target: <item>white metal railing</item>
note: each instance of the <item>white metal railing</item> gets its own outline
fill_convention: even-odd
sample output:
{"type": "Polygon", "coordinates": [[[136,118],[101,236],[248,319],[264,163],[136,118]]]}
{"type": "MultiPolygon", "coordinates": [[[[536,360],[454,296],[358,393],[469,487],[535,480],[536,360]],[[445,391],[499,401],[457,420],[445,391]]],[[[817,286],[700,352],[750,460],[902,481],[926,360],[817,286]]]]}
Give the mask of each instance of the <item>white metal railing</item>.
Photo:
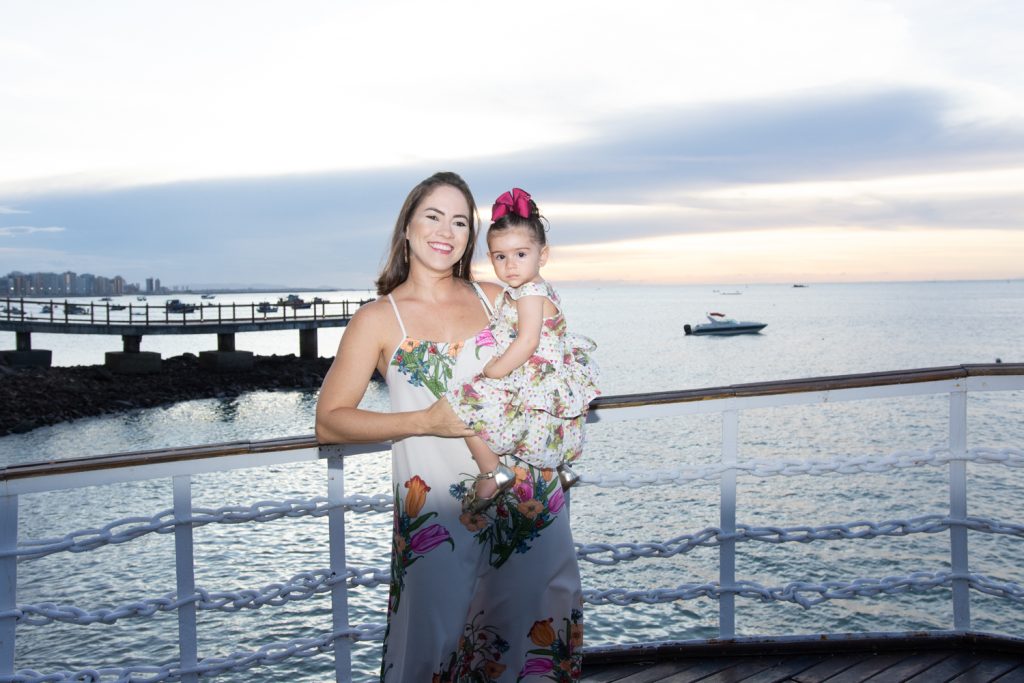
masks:
{"type": "MultiPolygon", "coordinates": [[[[0,682],[37,683],[78,680],[197,681],[199,677],[333,651],[336,681],[351,680],[351,643],[383,638],[383,624],[349,624],[348,590],[388,583],[386,568],[349,569],[345,557],[346,513],[391,511],[391,495],[345,496],[344,475],[345,457],[389,449],[388,444],[318,446],[310,437],[121,454],[0,468],[0,682]],[[17,564],[61,552],[85,552],[109,544],[126,543],[151,533],[175,534],[176,592],[93,613],[70,605],[17,605],[17,564]],[[240,591],[211,591],[194,586],[193,529],[206,524],[230,524],[327,515],[331,567],[304,571],[284,583],[240,591]],[[15,667],[14,647],[17,625],[114,623],[120,620],[147,618],[160,611],[177,613],[179,660],[171,664],[87,671],[42,673],[15,667]],[[18,496],[25,494],[160,478],[173,480],[173,507],[147,518],[118,519],[100,528],[73,531],[58,539],[17,539],[18,496]],[[225,657],[199,656],[196,620],[197,610],[236,611],[247,607],[280,605],[330,592],[332,603],[332,631],[225,657]],[[207,509],[192,506],[192,475],[323,459],[327,465],[326,495],[307,500],[259,501],[251,505],[207,509]]],[[[969,572],[967,531],[1024,538],[1024,524],[967,515],[967,463],[1024,468],[1024,450],[1012,447],[967,449],[967,396],[974,392],[1024,389],[1024,364],[948,368],[743,385],[724,388],[599,398],[589,416],[589,422],[611,422],[711,413],[722,415],[721,455],[718,464],[676,467],[663,472],[583,473],[582,485],[638,487],[717,478],[720,489],[720,526],[659,541],[576,544],[580,560],[602,565],[675,555],[703,547],[718,547],[719,582],[631,590],[586,588],[583,598],[590,604],[658,603],[707,597],[719,601],[719,639],[735,637],[735,596],[812,605],[829,600],[947,588],[953,593],[953,631],[970,631],[970,589],[1024,605],[1024,587],[969,572]],[[932,394],[949,395],[949,443],[924,450],[848,456],[818,460],[739,460],[738,427],[743,410],[932,394]],[[736,477],[804,476],[838,472],[875,472],[938,466],[949,467],[950,514],[810,527],[756,527],[736,522],[736,477]],[[798,580],[777,588],[735,578],[737,547],[745,542],[780,543],[950,533],[951,572],[917,572],[904,576],[812,583],[798,580]]]]}

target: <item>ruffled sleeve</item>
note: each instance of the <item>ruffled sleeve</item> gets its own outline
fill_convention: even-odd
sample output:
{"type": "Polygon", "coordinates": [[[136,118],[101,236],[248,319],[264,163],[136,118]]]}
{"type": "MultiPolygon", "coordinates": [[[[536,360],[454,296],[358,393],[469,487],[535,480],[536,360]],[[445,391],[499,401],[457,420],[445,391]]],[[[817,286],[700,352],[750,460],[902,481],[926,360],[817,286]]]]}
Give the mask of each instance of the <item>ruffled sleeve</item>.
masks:
{"type": "Polygon", "coordinates": [[[553,288],[545,281],[538,283],[529,282],[524,284],[517,288],[506,288],[512,301],[524,296],[541,296],[550,299],[554,302],[553,293],[553,288]]]}

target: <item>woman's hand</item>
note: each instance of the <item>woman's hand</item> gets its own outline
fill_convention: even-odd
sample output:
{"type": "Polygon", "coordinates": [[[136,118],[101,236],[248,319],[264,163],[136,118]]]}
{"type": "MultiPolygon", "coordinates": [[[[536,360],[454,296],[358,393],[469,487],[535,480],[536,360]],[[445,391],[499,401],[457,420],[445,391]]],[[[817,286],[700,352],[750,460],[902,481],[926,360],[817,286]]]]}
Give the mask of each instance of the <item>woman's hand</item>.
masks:
{"type": "Polygon", "coordinates": [[[430,435],[453,438],[474,436],[475,432],[467,426],[455,414],[447,400],[442,398],[438,400],[430,407],[424,410],[425,426],[425,433],[430,435]]]}

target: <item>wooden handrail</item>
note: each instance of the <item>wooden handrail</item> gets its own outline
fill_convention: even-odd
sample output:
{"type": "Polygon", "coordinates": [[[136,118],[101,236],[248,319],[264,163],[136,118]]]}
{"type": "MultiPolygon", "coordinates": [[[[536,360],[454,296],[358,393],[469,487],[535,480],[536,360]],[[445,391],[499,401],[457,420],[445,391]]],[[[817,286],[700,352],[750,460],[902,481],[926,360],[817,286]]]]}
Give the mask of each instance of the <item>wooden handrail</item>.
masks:
{"type": "MultiPolygon", "coordinates": [[[[592,402],[591,410],[597,411],[648,405],[656,405],[759,396],[779,395],[951,380],[983,376],[1024,376],[1024,363],[1000,363],[996,364],[971,364],[943,367],[770,381],[700,389],[645,393],[599,397],[592,402]]],[[[154,464],[204,459],[233,455],[315,448],[320,445],[313,435],[254,441],[243,441],[197,446],[159,449],[18,464],[0,468],[0,481],[154,464]]]]}

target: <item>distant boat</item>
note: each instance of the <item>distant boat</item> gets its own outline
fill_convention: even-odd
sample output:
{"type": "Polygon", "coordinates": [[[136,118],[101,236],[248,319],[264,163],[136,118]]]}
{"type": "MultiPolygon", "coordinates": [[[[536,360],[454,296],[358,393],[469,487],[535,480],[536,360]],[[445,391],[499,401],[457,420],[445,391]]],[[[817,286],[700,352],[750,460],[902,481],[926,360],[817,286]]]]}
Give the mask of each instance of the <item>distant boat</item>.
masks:
{"type": "Polygon", "coordinates": [[[182,302],[178,299],[171,299],[165,301],[165,306],[168,313],[181,313],[185,314],[194,312],[198,309],[196,305],[182,302]]]}
{"type": "Polygon", "coordinates": [[[4,306],[0,311],[0,312],[5,313],[12,315],[20,315],[24,314],[24,311],[16,306],[10,307],[4,306]]]}
{"type": "Polygon", "coordinates": [[[113,300],[111,297],[103,297],[99,300],[102,301],[109,302],[113,300]]]}
{"type": "Polygon", "coordinates": [[[265,301],[259,303],[256,310],[261,313],[270,313],[277,312],[278,308],[277,306],[271,304],[270,302],[265,301]]]}
{"type": "Polygon", "coordinates": [[[738,321],[728,318],[724,314],[717,312],[711,312],[707,314],[709,322],[691,327],[688,323],[684,325],[684,331],[686,335],[731,335],[759,333],[768,324],[759,322],[745,321],[738,321]]]}
{"type": "Polygon", "coordinates": [[[214,299],[216,295],[212,294],[202,294],[201,297],[203,299],[214,299]]]}
{"type": "Polygon", "coordinates": [[[718,293],[725,295],[740,295],[743,293],[739,291],[723,291],[718,293]]]}
{"type": "Polygon", "coordinates": [[[304,309],[312,307],[312,303],[305,301],[296,295],[290,293],[287,297],[279,299],[277,303],[280,306],[286,306],[291,307],[294,309],[304,309]]]}
{"type": "Polygon", "coordinates": [[[88,314],[89,310],[80,305],[74,304],[70,304],[65,307],[65,314],[81,315],[88,314]]]}
{"type": "Polygon", "coordinates": [[[135,298],[139,301],[146,301],[148,297],[140,295],[135,298]]]}
{"type": "Polygon", "coordinates": [[[792,287],[795,288],[805,288],[809,285],[803,284],[793,284],[792,287]]]}
{"type": "Polygon", "coordinates": [[[116,311],[124,310],[128,307],[126,305],[122,305],[118,304],[119,305],[113,305],[109,306],[109,310],[116,311]]]}

